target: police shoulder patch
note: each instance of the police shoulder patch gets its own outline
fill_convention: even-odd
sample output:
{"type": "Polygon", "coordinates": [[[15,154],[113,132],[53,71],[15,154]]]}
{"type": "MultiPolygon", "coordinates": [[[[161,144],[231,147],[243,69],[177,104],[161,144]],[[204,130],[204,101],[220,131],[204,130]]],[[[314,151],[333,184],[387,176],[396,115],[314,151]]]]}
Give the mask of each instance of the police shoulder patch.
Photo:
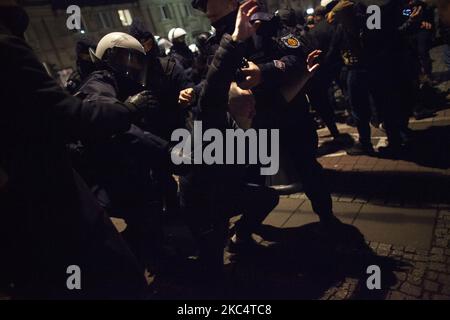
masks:
{"type": "Polygon", "coordinates": [[[296,49],[300,47],[300,42],[298,38],[291,34],[288,34],[288,35],[281,38],[281,40],[285,46],[286,45],[289,48],[296,49]]]}

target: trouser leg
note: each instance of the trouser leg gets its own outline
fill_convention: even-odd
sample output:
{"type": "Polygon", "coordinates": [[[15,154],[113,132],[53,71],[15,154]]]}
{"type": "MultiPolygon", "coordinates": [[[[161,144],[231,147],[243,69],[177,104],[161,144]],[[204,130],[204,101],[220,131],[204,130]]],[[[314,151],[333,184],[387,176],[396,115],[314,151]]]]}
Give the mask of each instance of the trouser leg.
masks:
{"type": "Polygon", "coordinates": [[[267,216],[277,205],[279,201],[279,195],[271,188],[253,184],[245,184],[240,190],[239,194],[235,194],[234,201],[236,203],[237,213],[243,214],[241,218],[236,224],[236,234],[241,238],[246,238],[250,237],[252,233],[256,232],[259,227],[267,216]]]}
{"type": "Polygon", "coordinates": [[[280,130],[281,148],[285,148],[288,154],[292,159],[301,181],[306,195],[311,202],[314,211],[322,219],[326,219],[333,216],[331,195],[323,171],[322,167],[316,158],[316,153],[318,145],[318,137],[316,131],[313,129],[312,124],[305,120],[298,127],[280,130]]]}
{"type": "Polygon", "coordinates": [[[367,73],[363,70],[349,70],[347,76],[347,84],[349,99],[353,117],[356,122],[359,135],[359,141],[362,145],[367,146],[371,145],[370,115],[371,114],[367,78],[367,73]]]}

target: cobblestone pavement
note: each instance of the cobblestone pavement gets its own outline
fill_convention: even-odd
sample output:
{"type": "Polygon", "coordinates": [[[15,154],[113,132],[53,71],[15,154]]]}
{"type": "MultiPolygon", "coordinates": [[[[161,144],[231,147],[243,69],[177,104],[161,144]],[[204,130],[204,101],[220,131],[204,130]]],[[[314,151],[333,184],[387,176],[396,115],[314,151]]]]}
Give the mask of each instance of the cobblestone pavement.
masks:
{"type": "MultiPolygon", "coordinates": [[[[390,287],[384,298],[395,300],[415,300],[417,299],[450,300],[450,248],[449,244],[450,236],[450,211],[440,211],[434,231],[434,237],[431,249],[427,250],[422,250],[411,247],[394,245],[372,241],[368,241],[368,245],[372,248],[377,255],[389,257],[400,260],[410,265],[405,271],[398,272],[394,271],[397,283],[390,287]]],[[[321,298],[334,300],[347,299],[353,299],[358,283],[358,279],[348,277],[335,286],[329,288],[321,298]]]]}

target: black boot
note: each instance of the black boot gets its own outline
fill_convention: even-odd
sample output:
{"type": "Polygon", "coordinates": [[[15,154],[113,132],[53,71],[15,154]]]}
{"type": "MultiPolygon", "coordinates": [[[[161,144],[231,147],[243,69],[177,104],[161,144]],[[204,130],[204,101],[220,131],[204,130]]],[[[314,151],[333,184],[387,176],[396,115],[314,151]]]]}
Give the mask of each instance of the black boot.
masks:
{"type": "Polygon", "coordinates": [[[372,144],[363,144],[359,142],[346,151],[348,155],[352,156],[367,155],[372,155],[375,153],[373,148],[372,144]]]}

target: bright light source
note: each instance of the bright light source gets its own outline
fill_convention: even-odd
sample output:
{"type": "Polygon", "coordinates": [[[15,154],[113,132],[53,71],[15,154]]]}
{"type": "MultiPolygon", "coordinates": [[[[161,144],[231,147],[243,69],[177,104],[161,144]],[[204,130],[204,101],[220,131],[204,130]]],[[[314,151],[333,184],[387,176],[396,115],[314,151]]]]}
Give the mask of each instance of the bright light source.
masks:
{"type": "Polygon", "coordinates": [[[123,26],[129,26],[131,25],[133,20],[132,19],[130,11],[127,9],[123,10],[119,10],[117,11],[120,19],[123,26]]]}
{"type": "Polygon", "coordinates": [[[80,32],[81,34],[85,34],[85,30],[81,30],[80,32]]]}
{"type": "Polygon", "coordinates": [[[308,8],[306,12],[309,16],[310,15],[314,13],[314,9],[312,8],[308,8]]]}

